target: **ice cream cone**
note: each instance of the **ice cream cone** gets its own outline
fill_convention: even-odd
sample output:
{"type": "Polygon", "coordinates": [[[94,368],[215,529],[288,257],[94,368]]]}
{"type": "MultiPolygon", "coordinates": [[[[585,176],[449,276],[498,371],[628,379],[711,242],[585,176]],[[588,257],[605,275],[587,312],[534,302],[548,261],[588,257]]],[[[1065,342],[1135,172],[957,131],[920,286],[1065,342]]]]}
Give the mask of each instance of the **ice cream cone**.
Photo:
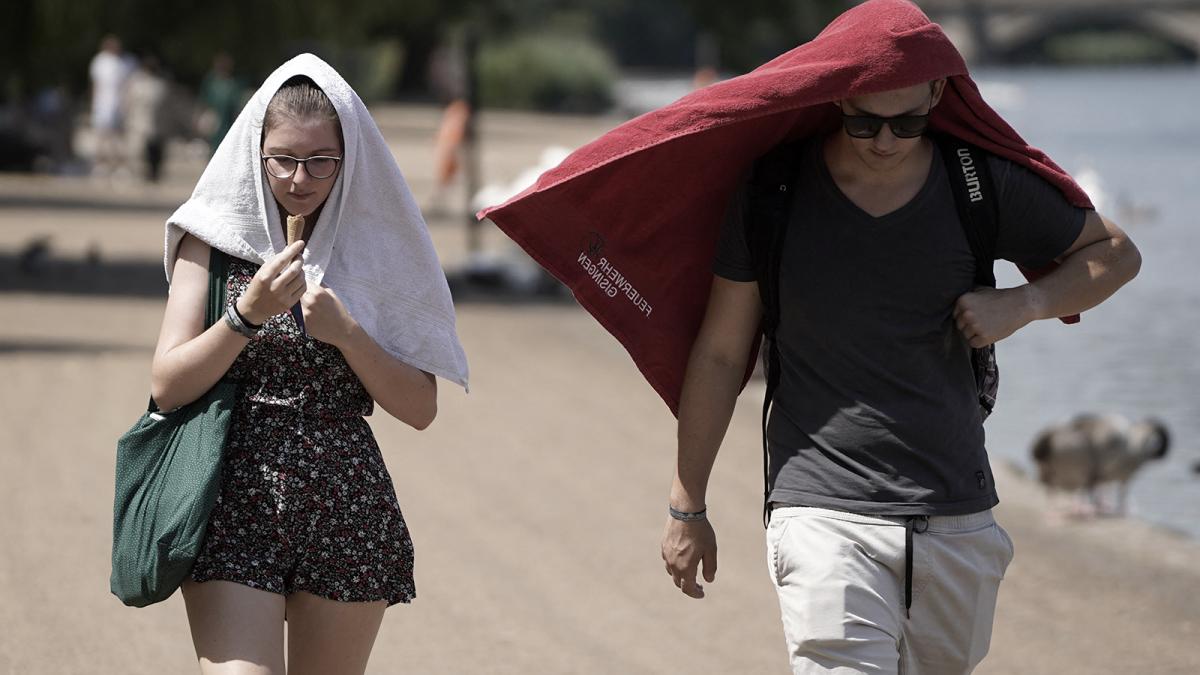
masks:
{"type": "Polygon", "coordinates": [[[296,216],[288,215],[286,228],[287,244],[290,245],[303,237],[305,225],[305,219],[303,215],[296,216]]]}
{"type": "MultiPolygon", "coordinates": [[[[303,215],[288,215],[286,226],[287,245],[290,245],[303,237],[305,226],[305,219],[303,215]]],[[[302,335],[306,334],[301,306],[298,302],[290,311],[293,316],[302,335]]]]}

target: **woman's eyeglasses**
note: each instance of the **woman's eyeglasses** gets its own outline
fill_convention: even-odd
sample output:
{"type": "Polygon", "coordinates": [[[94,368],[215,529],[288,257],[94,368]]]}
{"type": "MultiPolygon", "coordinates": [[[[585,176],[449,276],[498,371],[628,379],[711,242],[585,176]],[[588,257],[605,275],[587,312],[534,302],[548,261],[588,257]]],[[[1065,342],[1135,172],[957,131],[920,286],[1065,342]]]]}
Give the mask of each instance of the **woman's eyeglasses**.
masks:
{"type": "Polygon", "coordinates": [[[843,112],[842,117],[844,129],[848,135],[855,138],[864,139],[874,138],[879,132],[885,123],[889,126],[893,135],[898,138],[907,139],[920,136],[927,130],[929,114],[911,115],[903,115],[891,117],[883,117],[871,115],[851,115],[843,112]]]}
{"type": "Polygon", "coordinates": [[[294,175],[298,167],[303,164],[307,175],[314,179],[327,179],[335,173],[342,158],[333,156],[313,156],[306,158],[298,158],[287,155],[262,155],[261,157],[267,172],[274,177],[280,179],[289,179],[294,175]]]}

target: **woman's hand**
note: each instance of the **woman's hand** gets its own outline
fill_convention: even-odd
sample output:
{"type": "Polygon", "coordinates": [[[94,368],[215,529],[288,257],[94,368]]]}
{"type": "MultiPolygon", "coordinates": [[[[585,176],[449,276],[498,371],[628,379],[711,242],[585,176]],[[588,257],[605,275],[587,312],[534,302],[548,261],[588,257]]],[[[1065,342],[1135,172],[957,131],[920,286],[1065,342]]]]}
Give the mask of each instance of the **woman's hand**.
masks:
{"type": "Polygon", "coordinates": [[[254,324],[261,325],[269,318],[287,311],[299,301],[306,291],[306,283],[302,268],[302,260],[301,255],[305,241],[296,241],[261,266],[250,282],[246,291],[237,301],[237,310],[245,319],[254,324]]]}
{"type": "Polygon", "coordinates": [[[316,339],[340,348],[344,346],[354,330],[356,323],[340,300],[332,290],[324,286],[312,286],[303,296],[301,300],[305,326],[307,333],[316,339]]]}
{"type": "Polygon", "coordinates": [[[310,336],[337,348],[374,401],[392,416],[418,430],[426,428],[435,418],[437,410],[437,384],[432,375],[404,362],[386,351],[355,321],[334,291],[324,286],[312,286],[301,301],[306,329],[310,336]]]}

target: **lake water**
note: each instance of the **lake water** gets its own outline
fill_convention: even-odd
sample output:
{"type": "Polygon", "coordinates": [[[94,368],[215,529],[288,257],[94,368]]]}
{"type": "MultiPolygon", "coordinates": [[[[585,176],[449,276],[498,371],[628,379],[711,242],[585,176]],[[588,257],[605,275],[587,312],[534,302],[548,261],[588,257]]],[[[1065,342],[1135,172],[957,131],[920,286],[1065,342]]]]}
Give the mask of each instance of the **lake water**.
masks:
{"type": "MultiPolygon", "coordinates": [[[[1032,325],[998,346],[1002,375],[998,410],[987,424],[988,447],[995,460],[1011,459],[1031,470],[1027,452],[1031,437],[1043,426],[1082,411],[1112,411],[1136,418],[1155,415],[1171,430],[1173,446],[1165,460],[1147,465],[1133,480],[1130,505],[1133,515],[1200,538],[1200,476],[1190,471],[1200,456],[1200,313],[1200,69],[1154,70],[980,70],[974,74],[986,99],[1032,144],[1041,148],[1083,184],[1101,211],[1128,231],[1142,252],[1144,265],[1138,277],[1108,302],[1085,314],[1081,323],[1070,327],[1050,320],[1032,325]]],[[[1010,264],[999,263],[996,270],[1001,284],[1015,285],[1022,279],[1010,264]]]]}
{"type": "MultiPolygon", "coordinates": [[[[1032,325],[1000,344],[1001,387],[998,408],[987,424],[988,447],[994,462],[1011,461],[1031,472],[1029,442],[1042,427],[1085,411],[1117,412],[1132,418],[1156,416],[1168,424],[1174,444],[1165,460],[1149,464],[1135,477],[1130,494],[1130,514],[1200,539],[1200,477],[1190,470],[1200,459],[1200,259],[1200,68],[1140,69],[980,69],[973,74],[985,97],[1029,143],[1041,148],[1085,186],[1101,212],[1122,226],[1140,247],[1144,261],[1140,276],[1105,304],[1085,314],[1082,323],[1069,326],[1051,320],[1032,325]]],[[[624,81],[619,91],[623,105],[630,109],[657,107],[688,91],[686,79],[667,79],[624,81]]],[[[1013,265],[1001,262],[996,267],[1001,286],[1023,282],[1013,265]]]]}

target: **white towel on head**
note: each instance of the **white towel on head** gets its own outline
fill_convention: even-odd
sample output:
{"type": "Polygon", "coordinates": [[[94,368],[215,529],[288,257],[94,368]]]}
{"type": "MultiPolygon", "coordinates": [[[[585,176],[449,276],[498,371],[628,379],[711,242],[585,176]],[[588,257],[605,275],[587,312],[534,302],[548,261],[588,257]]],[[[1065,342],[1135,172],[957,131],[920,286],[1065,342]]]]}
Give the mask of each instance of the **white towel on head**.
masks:
{"type": "Polygon", "coordinates": [[[466,387],[468,376],[467,359],[456,335],[454,310],[448,286],[420,211],[380,131],[360,98],[335,70],[316,56],[305,54],[291,59],[271,74],[247,104],[209,162],[192,195],[166,222],[165,264],[168,280],[185,231],[233,256],[260,264],[286,247],[286,236],[260,160],[261,134],[266,107],[281,85],[294,75],[308,76],[327,94],[339,116],[345,143],[341,172],[323,208],[304,254],[304,269],[309,283],[323,283],[336,293],[356,321],[382,348],[405,363],[466,387]]]}

